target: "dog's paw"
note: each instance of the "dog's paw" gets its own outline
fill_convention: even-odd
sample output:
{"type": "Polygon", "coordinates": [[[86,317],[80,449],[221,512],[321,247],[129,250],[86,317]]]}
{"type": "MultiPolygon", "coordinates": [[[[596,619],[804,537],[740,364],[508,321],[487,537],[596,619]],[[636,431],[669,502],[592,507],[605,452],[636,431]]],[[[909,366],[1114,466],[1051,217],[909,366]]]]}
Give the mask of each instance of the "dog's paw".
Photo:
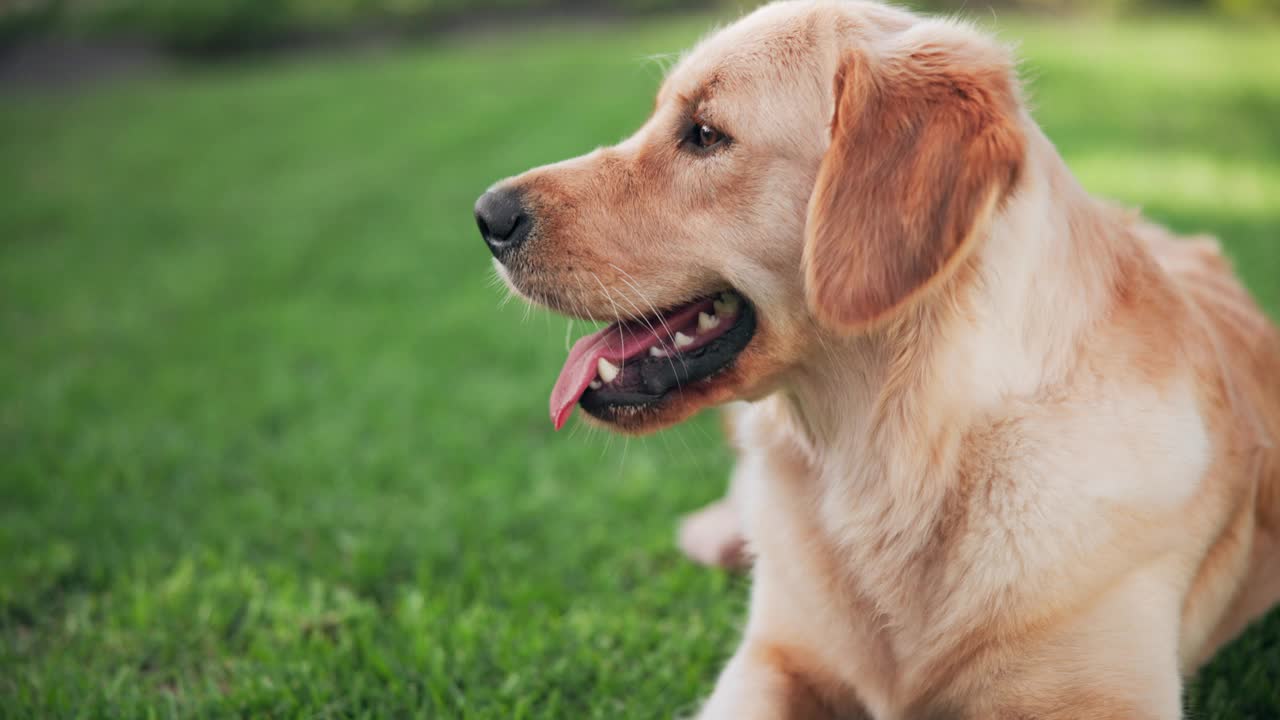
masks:
{"type": "Polygon", "coordinates": [[[750,556],[737,512],[728,500],[719,500],[682,519],[678,533],[678,543],[683,552],[691,559],[703,565],[728,569],[743,569],[750,565],[750,556]]]}

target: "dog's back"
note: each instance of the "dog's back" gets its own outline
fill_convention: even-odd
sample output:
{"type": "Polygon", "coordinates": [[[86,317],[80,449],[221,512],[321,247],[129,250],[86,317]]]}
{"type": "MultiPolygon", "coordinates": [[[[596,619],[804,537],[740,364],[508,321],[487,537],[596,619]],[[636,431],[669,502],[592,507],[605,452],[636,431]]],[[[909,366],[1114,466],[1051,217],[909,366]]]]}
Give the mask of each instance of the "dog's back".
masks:
{"type": "Polygon", "coordinates": [[[1237,416],[1244,436],[1251,437],[1267,463],[1258,495],[1259,512],[1280,521],[1280,465],[1274,461],[1280,446],[1280,333],[1238,280],[1216,241],[1210,237],[1177,238],[1161,226],[1139,221],[1137,231],[1163,269],[1172,277],[1203,320],[1203,331],[1213,360],[1221,369],[1232,411],[1237,416]]]}
{"type": "MultiPolygon", "coordinates": [[[[1280,599],[1280,333],[1234,275],[1216,240],[1208,237],[1177,238],[1162,227],[1139,220],[1134,229],[1192,306],[1199,325],[1195,341],[1199,364],[1221,375],[1221,389],[1225,404],[1223,418],[1234,426],[1235,452],[1241,472],[1240,482],[1255,486],[1240,496],[1253,499],[1253,508],[1243,507],[1234,526],[1225,530],[1222,537],[1247,551],[1245,581],[1231,601],[1225,617],[1213,631],[1201,660],[1280,599]]],[[[1211,551],[1199,578],[1208,586],[1225,563],[1211,551]]]]}

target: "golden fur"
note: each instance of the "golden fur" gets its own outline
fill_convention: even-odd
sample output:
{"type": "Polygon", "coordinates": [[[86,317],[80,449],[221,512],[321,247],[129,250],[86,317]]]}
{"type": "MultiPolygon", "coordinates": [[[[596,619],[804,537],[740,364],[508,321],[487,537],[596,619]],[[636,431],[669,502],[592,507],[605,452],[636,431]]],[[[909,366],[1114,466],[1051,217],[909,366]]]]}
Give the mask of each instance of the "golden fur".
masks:
{"type": "Polygon", "coordinates": [[[729,372],[688,388],[658,409],[618,418],[617,429],[640,432],[677,422],[703,407],[735,399],[732,433],[740,454],[732,503],[692,520],[682,541],[706,562],[731,562],[744,536],[755,556],[751,610],[743,641],[699,716],[709,719],[790,718],[1178,718],[1182,678],[1280,597],[1280,340],[1210,240],[1187,241],[1085,194],[1024,108],[1012,60],[1003,48],[968,26],[862,1],[770,4],[705,40],[672,70],[644,127],[618,145],[504,181],[522,188],[538,219],[522,256],[500,270],[519,293],[565,312],[597,319],[640,316],[725,286],[738,288],[759,311],[758,333],[729,372]],[[691,120],[726,131],[733,144],[703,158],[681,151],[676,140],[691,120]]]}

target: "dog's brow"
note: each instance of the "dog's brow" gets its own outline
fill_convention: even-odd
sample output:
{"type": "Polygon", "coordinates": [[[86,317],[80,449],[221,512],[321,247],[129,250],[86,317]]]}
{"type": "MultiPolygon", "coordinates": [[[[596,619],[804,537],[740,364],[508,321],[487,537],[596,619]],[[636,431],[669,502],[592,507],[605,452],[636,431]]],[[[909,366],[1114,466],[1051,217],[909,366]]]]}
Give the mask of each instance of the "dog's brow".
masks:
{"type": "Polygon", "coordinates": [[[688,93],[677,93],[677,98],[681,106],[683,106],[688,114],[694,113],[698,108],[712,97],[713,93],[711,88],[705,84],[700,86],[693,91],[688,93]]]}
{"type": "Polygon", "coordinates": [[[721,71],[716,71],[689,92],[679,92],[675,95],[681,104],[692,109],[712,98],[716,90],[723,83],[723,77],[721,71]]]}

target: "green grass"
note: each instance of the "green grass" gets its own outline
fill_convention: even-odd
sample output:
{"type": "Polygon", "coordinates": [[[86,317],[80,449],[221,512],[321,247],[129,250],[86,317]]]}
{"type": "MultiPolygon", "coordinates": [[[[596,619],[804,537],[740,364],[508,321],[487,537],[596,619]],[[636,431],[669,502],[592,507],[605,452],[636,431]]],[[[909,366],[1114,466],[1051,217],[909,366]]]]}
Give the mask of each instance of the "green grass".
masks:
{"type": "MultiPolygon", "coordinates": [[[[84,94],[7,97],[0,104],[0,613],[0,716],[412,716],[442,718],[652,718],[693,710],[734,645],[745,605],[745,581],[688,565],[672,545],[674,518],[721,493],[729,460],[709,417],[643,442],[578,431],[552,435],[545,413],[546,392],[564,356],[566,322],[509,305],[503,310],[469,213],[474,198],[496,178],[620,139],[646,115],[661,71],[643,56],[685,48],[706,27],[705,19],[678,19],[615,29],[545,30],[388,54],[185,69],[84,94]]],[[[1021,40],[1039,119],[1090,188],[1135,204],[1180,230],[1220,233],[1250,285],[1273,312],[1280,308],[1280,30],[1166,21],[1100,27],[1001,20],[1004,37],[1021,40]]],[[[1274,614],[1218,658],[1188,694],[1195,718],[1280,717],[1280,615],[1274,614]]]]}

